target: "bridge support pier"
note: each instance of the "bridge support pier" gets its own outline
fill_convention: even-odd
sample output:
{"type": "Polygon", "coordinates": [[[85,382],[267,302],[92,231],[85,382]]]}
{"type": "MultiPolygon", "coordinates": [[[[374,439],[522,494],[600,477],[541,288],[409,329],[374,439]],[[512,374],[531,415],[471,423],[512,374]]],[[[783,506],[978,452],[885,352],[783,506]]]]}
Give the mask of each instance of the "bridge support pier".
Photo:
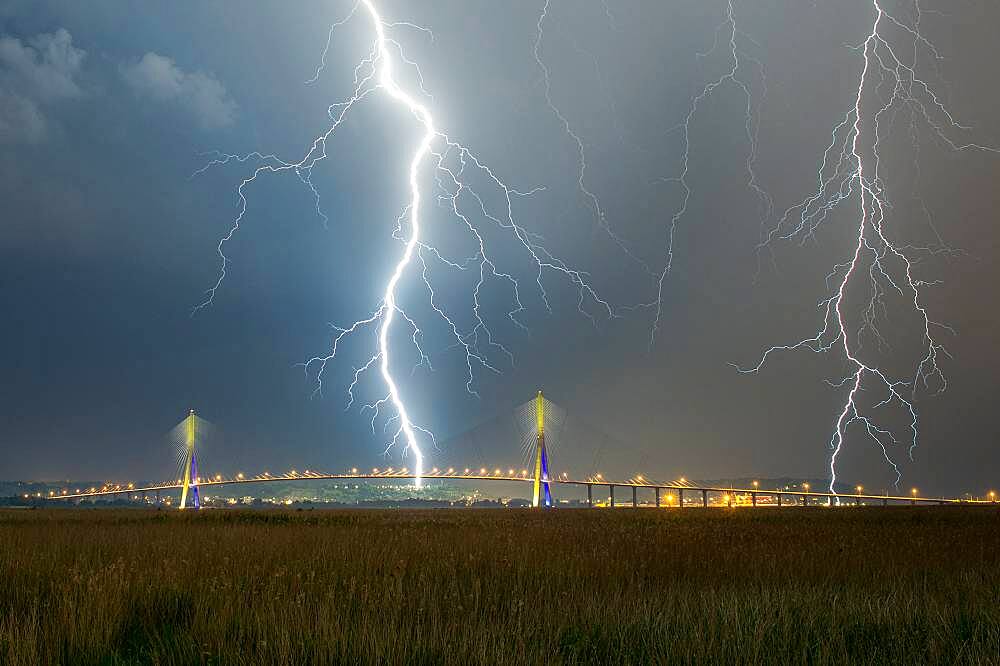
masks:
{"type": "Polygon", "coordinates": [[[780,507],[782,506],[782,494],[780,493],[776,493],[777,506],[780,507]]]}
{"type": "Polygon", "coordinates": [[[661,504],[660,497],[660,490],[662,490],[658,487],[656,488],[655,489],[655,502],[656,508],[660,508],[661,504]]]}
{"type": "Polygon", "coordinates": [[[808,495],[803,494],[802,499],[802,503],[803,507],[807,507],[808,505],[808,495]]]}
{"type": "Polygon", "coordinates": [[[679,508],[683,508],[684,504],[684,493],[683,489],[678,489],[678,506],[679,508]]]}
{"type": "Polygon", "coordinates": [[[593,507],[593,501],[592,492],[593,488],[592,484],[587,484],[587,497],[588,507],[593,507]]]}
{"type": "Polygon", "coordinates": [[[613,484],[609,484],[610,494],[610,507],[613,508],[615,507],[615,487],[613,484]]]}
{"type": "Polygon", "coordinates": [[[706,508],[708,507],[708,503],[707,490],[702,490],[702,493],[703,507],[706,508]]]}
{"type": "Polygon", "coordinates": [[[636,486],[632,486],[632,504],[633,508],[637,507],[637,488],[636,486]]]}
{"type": "Polygon", "coordinates": [[[884,507],[889,505],[888,504],[887,498],[883,498],[882,502],[882,506],[884,507]]]}

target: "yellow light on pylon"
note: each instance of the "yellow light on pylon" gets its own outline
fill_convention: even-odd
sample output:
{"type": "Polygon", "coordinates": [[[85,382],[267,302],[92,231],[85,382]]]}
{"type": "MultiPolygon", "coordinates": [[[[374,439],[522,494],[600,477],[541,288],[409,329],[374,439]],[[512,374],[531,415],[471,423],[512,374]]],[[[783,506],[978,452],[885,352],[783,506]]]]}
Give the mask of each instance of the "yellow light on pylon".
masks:
{"type": "Polygon", "coordinates": [[[544,398],[541,390],[539,390],[536,399],[536,413],[537,431],[539,435],[544,434],[544,398]]]}

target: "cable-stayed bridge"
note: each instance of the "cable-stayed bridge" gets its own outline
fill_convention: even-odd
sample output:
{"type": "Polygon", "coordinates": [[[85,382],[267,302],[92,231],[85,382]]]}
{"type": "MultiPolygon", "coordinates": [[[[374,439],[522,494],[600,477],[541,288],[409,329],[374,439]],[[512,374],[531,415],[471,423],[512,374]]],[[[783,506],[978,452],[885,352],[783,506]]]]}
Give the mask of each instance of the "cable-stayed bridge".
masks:
{"type": "Polygon", "coordinates": [[[806,482],[795,488],[762,488],[756,480],[747,488],[700,485],[684,478],[662,481],[639,474],[628,478],[610,479],[599,473],[572,477],[568,472],[553,474],[549,471],[549,445],[545,439],[558,435],[566,415],[539,392],[535,398],[514,411],[522,431],[522,450],[534,468],[435,468],[419,476],[407,467],[388,467],[365,470],[354,467],[337,473],[309,469],[279,473],[199,475],[196,450],[200,434],[207,426],[193,411],[172,431],[179,455],[180,470],[176,478],[159,483],[108,483],[87,488],[65,488],[40,497],[55,500],[82,500],[122,496],[148,500],[152,493],[157,504],[179,493],[179,508],[200,508],[201,496],[205,490],[280,482],[325,481],[369,481],[373,480],[412,481],[416,486],[428,481],[475,482],[532,484],[532,506],[541,508],[554,506],[553,487],[574,488],[574,495],[586,488],[587,506],[630,507],[644,506],[667,507],[801,506],[888,505],[892,504],[935,505],[996,503],[993,493],[988,500],[977,500],[923,496],[913,489],[909,495],[865,493],[863,486],[855,486],[853,494],[813,491],[806,482]]]}

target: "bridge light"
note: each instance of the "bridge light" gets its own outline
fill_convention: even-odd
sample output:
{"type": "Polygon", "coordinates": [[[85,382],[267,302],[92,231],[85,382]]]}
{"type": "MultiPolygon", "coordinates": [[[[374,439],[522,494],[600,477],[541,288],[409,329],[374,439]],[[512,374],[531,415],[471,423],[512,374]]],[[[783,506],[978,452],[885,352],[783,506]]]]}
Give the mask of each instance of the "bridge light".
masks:
{"type": "Polygon", "coordinates": [[[918,493],[918,489],[916,488],[912,488],[911,490],[911,494],[915,497],[918,493]]]}
{"type": "Polygon", "coordinates": [[[130,482],[128,485],[129,490],[134,488],[134,483],[130,482]]]}
{"type": "Polygon", "coordinates": [[[637,480],[641,481],[643,480],[643,476],[642,475],[638,475],[637,478],[637,480]]]}
{"type": "Polygon", "coordinates": [[[991,490],[990,492],[989,490],[989,496],[991,501],[995,501],[996,496],[996,492],[991,490]]]}
{"type": "Polygon", "coordinates": [[[436,474],[438,473],[438,469],[439,468],[435,467],[431,470],[431,474],[436,474]]]}
{"type": "Polygon", "coordinates": [[[680,476],[680,483],[686,483],[686,478],[682,476],[681,478],[680,476]]]}
{"type": "Polygon", "coordinates": [[[373,468],[372,473],[374,474],[378,474],[379,472],[378,468],[373,468]]]}
{"type": "Polygon", "coordinates": [[[294,469],[290,471],[290,475],[293,476],[294,476],[298,473],[294,469]]]}
{"type": "Polygon", "coordinates": [[[466,475],[468,475],[470,473],[470,469],[469,468],[465,468],[464,473],[466,475]]]}
{"type": "Polygon", "coordinates": [[[237,478],[241,480],[244,479],[244,474],[241,472],[237,474],[237,478]]]}
{"type": "Polygon", "coordinates": [[[498,468],[494,471],[494,475],[498,475],[497,476],[501,474],[501,470],[498,468]]]}
{"type": "Polygon", "coordinates": [[[810,484],[808,483],[804,483],[802,484],[805,491],[808,492],[810,487],[810,484]]]}
{"type": "Polygon", "coordinates": [[[527,475],[527,470],[522,470],[521,472],[521,476],[523,477],[527,475]]]}
{"type": "Polygon", "coordinates": [[[352,468],[351,473],[353,474],[357,474],[357,468],[352,468]]]}
{"type": "Polygon", "coordinates": [[[514,475],[514,471],[513,469],[509,469],[508,472],[508,476],[512,476],[514,475]]]}
{"type": "Polygon", "coordinates": [[[54,492],[50,490],[48,494],[50,497],[53,496],[54,492]]]}
{"type": "Polygon", "coordinates": [[[480,474],[483,475],[485,475],[487,471],[485,468],[481,468],[480,470],[480,474]]]}
{"type": "Polygon", "coordinates": [[[672,494],[668,494],[667,496],[667,500],[668,504],[672,503],[674,498],[672,494]]]}
{"type": "Polygon", "coordinates": [[[857,487],[856,485],[856,490],[859,495],[861,494],[863,490],[863,486],[859,485],[857,487]]]}
{"type": "Polygon", "coordinates": [[[752,484],[755,489],[758,488],[759,484],[760,483],[756,480],[755,479],[752,483],[752,484]]]}
{"type": "Polygon", "coordinates": [[[447,474],[451,474],[454,473],[454,469],[450,467],[449,466],[447,474]]]}
{"type": "Polygon", "coordinates": [[[216,477],[216,481],[220,481],[222,477],[220,474],[217,474],[216,477]]]}
{"type": "Polygon", "coordinates": [[[600,473],[596,474],[596,476],[597,479],[602,479],[603,477],[604,476],[600,473]]]}

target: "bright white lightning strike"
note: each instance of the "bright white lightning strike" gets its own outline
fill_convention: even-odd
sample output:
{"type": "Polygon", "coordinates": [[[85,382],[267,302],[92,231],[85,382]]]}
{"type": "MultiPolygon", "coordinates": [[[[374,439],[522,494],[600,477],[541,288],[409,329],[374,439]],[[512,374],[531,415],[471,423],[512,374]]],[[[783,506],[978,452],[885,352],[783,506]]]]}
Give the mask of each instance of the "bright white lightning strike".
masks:
{"type": "Polygon", "coordinates": [[[410,261],[419,238],[419,215],[421,198],[418,180],[418,170],[436,135],[432,116],[425,106],[418,103],[398,86],[393,77],[392,58],[387,49],[383,21],[370,0],[362,0],[373,21],[377,36],[378,58],[381,62],[380,79],[382,87],[395,99],[406,105],[425,127],[425,133],[410,163],[409,178],[411,193],[411,200],[409,206],[411,232],[406,244],[404,253],[387,284],[383,301],[385,310],[379,335],[379,347],[381,359],[381,372],[399,419],[401,429],[405,436],[408,450],[416,459],[414,468],[418,486],[423,473],[423,454],[417,442],[412,424],[389,368],[389,355],[388,334],[396,309],[396,287],[410,261]]]}
{"type": "Polygon", "coordinates": [[[429,99],[419,67],[405,56],[401,44],[386,33],[388,29],[399,27],[417,29],[433,36],[427,29],[408,22],[385,23],[372,0],[359,0],[344,19],[333,24],[316,74],[306,84],[315,84],[323,73],[334,30],[349,22],[362,6],[374,26],[375,38],[371,52],[355,66],[352,96],[327,108],[332,125],[314,140],[302,159],[294,163],[260,151],[241,155],[219,153],[195,175],[210,167],[232,163],[261,162],[238,186],[239,211],[229,232],[218,243],[221,267],[218,279],[196,311],[211,304],[224,279],[230,261],[224,250],[239,229],[249,208],[245,189],[262,173],[293,172],[309,189],[315,200],[317,214],[327,223],[319,192],[312,180],[314,167],[327,157],[327,143],[352,109],[376,91],[382,91],[416,118],[424,132],[408,163],[410,199],[396,219],[392,237],[404,242],[404,249],[387,282],[380,302],[371,314],[344,327],[336,326],[330,354],[309,358],[303,365],[308,374],[316,366],[316,393],[322,392],[324,373],[348,337],[377,326],[377,348],[355,371],[347,389],[348,409],[355,401],[355,390],[366,372],[377,364],[387,393],[361,410],[371,412],[371,429],[375,434],[377,420],[383,415],[383,431],[396,427],[385,453],[403,438],[405,453],[415,457],[414,472],[418,486],[423,475],[424,454],[417,432],[434,444],[433,433],[413,423],[390,364],[390,335],[397,313],[409,327],[412,342],[422,365],[432,370],[430,359],[422,347],[423,329],[398,301],[398,288],[415,262],[419,264],[431,311],[443,321],[453,338],[452,347],[463,351],[466,362],[466,389],[475,396],[475,368],[500,372],[489,356],[499,352],[511,363],[514,355],[496,340],[480,307],[481,292],[486,284],[494,281],[507,286],[513,303],[505,318],[522,331],[527,329],[517,317],[526,310],[519,279],[511,272],[500,269],[480,224],[507,234],[521,249],[534,267],[533,280],[543,307],[551,309],[542,276],[553,272],[568,280],[579,292],[579,312],[592,319],[588,305],[609,317],[614,316],[611,306],[592,289],[585,273],[570,267],[542,246],[540,237],[526,230],[514,218],[514,200],[532,195],[542,187],[524,193],[505,184],[480,158],[436,128],[431,110],[397,81],[397,62],[413,69],[421,94],[429,99]],[[472,257],[452,259],[421,238],[422,194],[420,184],[421,168],[428,162],[432,163],[438,191],[437,204],[448,210],[477,249],[472,257]],[[472,291],[471,328],[461,326],[455,316],[436,297],[431,278],[431,266],[462,273],[478,267],[478,275],[472,291]],[[496,190],[503,202],[503,213],[494,213],[470,182],[473,174],[496,190]],[[391,416],[381,413],[387,405],[393,410],[391,416]]]}
{"type": "Polygon", "coordinates": [[[932,320],[921,298],[923,288],[935,284],[915,277],[910,253],[933,250],[902,245],[891,239],[884,224],[890,204],[880,170],[880,141],[884,133],[882,125],[904,109],[910,112],[911,136],[916,145],[916,122],[921,119],[933,134],[954,150],[974,149],[997,152],[995,148],[952,140],[945,132],[968,129],[958,124],[928,83],[916,73],[921,52],[937,62],[942,57],[920,31],[921,10],[919,0],[914,0],[915,17],[912,26],[885,11],[879,0],[872,0],[873,28],[856,50],[862,54],[862,65],[852,105],[840,123],[834,127],[818,173],[818,191],[787,210],[757,248],[764,251],[775,239],[812,238],[834,209],[856,195],[860,208],[853,249],[847,260],[835,266],[826,278],[837,286],[818,306],[824,312],[821,329],[814,335],[792,344],[767,348],[757,365],[740,371],[756,374],[773,352],[806,349],[822,354],[840,346],[852,370],[847,377],[831,385],[850,388],[838,414],[830,441],[830,491],[835,493],[837,459],[843,448],[848,426],[859,422],[895,473],[897,487],[902,475],[891,447],[901,444],[890,429],[879,424],[872,413],[883,407],[898,405],[910,419],[907,453],[911,460],[918,441],[918,420],[913,398],[920,385],[929,390],[935,381],[941,393],[948,385],[938,364],[939,355],[948,353],[934,335],[934,329],[952,330],[932,320]],[[924,351],[911,378],[893,378],[874,361],[862,357],[863,337],[867,333],[881,346],[885,340],[876,323],[887,311],[881,296],[890,291],[908,299],[921,320],[924,351]],[[845,307],[846,290],[864,270],[867,261],[870,297],[856,331],[848,322],[845,307]],[[912,45],[912,60],[904,60],[886,32],[892,30],[908,37],[912,45]],[[881,399],[864,414],[858,401],[859,393],[866,390],[878,391],[881,399]],[[866,117],[871,89],[876,94],[887,86],[889,99],[866,117]],[[791,230],[786,229],[796,211],[798,219],[791,230]],[[864,136],[868,147],[861,145],[864,136]]]}

